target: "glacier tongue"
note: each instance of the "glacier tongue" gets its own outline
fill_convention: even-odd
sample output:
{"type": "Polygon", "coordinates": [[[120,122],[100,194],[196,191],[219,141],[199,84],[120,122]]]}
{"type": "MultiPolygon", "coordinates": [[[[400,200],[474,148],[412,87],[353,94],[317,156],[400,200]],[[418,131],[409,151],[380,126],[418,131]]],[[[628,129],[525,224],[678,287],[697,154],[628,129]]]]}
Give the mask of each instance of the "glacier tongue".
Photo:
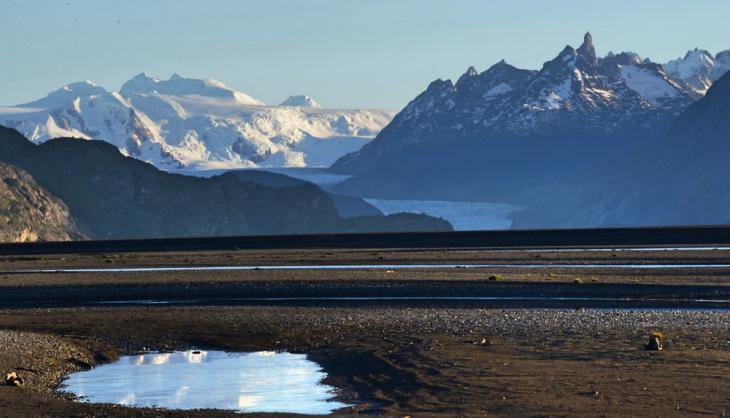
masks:
{"type": "Polygon", "coordinates": [[[14,128],[35,142],[42,142],[55,137],[77,137],[85,139],[101,139],[117,146],[123,154],[149,162],[162,169],[214,169],[231,168],[327,166],[345,154],[357,150],[374,137],[394,116],[395,112],[386,110],[353,110],[321,109],[316,101],[307,96],[294,96],[280,106],[267,106],[262,102],[214,80],[187,79],[175,73],[169,80],[162,80],[140,73],[124,84],[119,92],[110,92],[87,81],[67,85],[42,99],[19,106],[0,107],[0,124],[14,128]]]}

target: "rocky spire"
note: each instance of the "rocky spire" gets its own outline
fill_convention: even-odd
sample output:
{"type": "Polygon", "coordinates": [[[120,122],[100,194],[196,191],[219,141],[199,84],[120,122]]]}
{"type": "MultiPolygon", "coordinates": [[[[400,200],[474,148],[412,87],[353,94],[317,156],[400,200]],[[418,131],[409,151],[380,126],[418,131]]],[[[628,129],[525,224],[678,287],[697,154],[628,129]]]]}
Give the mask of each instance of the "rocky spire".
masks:
{"type": "Polygon", "coordinates": [[[580,55],[584,57],[589,63],[593,64],[597,63],[597,56],[593,44],[592,35],[588,31],[584,37],[583,44],[578,48],[576,52],[580,55]]]}
{"type": "Polygon", "coordinates": [[[464,85],[469,82],[469,80],[479,75],[478,71],[472,66],[470,66],[467,70],[458,80],[456,84],[457,89],[458,88],[464,85]]]}

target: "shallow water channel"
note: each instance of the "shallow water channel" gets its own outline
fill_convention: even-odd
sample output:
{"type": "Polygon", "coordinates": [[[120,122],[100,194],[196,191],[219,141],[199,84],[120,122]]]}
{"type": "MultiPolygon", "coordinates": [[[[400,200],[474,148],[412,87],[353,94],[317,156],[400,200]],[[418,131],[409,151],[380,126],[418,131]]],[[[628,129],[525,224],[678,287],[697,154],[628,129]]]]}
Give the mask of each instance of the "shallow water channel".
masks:
{"type": "Polygon", "coordinates": [[[334,401],[334,388],[321,383],[326,375],[318,364],[307,359],[306,355],[269,351],[242,353],[191,350],[182,352],[164,353],[150,353],[123,357],[115,362],[72,374],[65,379],[63,390],[77,395],[82,402],[107,403],[140,407],[162,407],[172,409],[197,409],[210,408],[232,410],[242,412],[274,412],[308,414],[327,414],[348,405],[334,401]]]}

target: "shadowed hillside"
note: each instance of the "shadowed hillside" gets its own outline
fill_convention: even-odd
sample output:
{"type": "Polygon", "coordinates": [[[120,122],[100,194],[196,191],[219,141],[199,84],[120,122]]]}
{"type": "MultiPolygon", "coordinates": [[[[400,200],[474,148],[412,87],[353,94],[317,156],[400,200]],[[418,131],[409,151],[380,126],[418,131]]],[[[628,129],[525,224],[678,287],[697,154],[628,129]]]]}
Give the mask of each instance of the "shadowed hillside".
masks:
{"type": "Polygon", "coordinates": [[[121,155],[116,147],[104,142],[73,139],[56,139],[40,145],[32,144],[16,131],[0,127],[0,160],[19,166],[31,173],[38,183],[65,202],[82,233],[97,239],[239,235],[296,234],[349,231],[400,230],[415,227],[419,230],[438,230],[451,229],[447,222],[415,214],[403,225],[396,219],[383,222],[383,217],[341,219],[330,197],[313,184],[305,183],[282,187],[271,187],[252,181],[241,180],[234,172],[207,179],[171,174],[161,171],[146,163],[121,155]]]}

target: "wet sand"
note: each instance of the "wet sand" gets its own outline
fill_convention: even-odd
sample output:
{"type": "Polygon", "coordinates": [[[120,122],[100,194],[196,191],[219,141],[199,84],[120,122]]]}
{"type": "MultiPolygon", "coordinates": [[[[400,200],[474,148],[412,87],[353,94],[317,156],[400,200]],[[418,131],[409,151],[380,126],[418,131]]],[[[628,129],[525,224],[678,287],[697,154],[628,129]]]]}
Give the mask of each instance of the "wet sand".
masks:
{"type": "MultiPolygon", "coordinates": [[[[232,416],[226,411],[199,411],[177,412],[80,404],[55,391],[63,375],[142,350],[205,348],[239,351],[280,350],[306,353],[329,373],[328,383],[341,389],[339,398],[355,407],[338,412],[343,415],[357,413],[396,416],[722,416],[730,414],[730,393],[726,390],[730,370],[730,311],[572,309],[514,309],[455,306],[433,302],[392,305],[365,302],[346,306],[318,303],[301,306],[260,304],[228,306],[87,306],[42,308],[15,304],[7,295],[0,316],[0,372],[15,370],[27,380],[24,388],[0,386],[0,416],[160,416],[232,416]],[[643,346],[653,330],[665,334],[665,351],[645,352],[643,346]]],[[[279,282],[298,292],[313,288],[315,293],[369,282],[371,291],[427,283],[422,289],[477,288],[494,285],[528,284],[548,288],[556,283],[587,293],[590,286],[614,283],[637,294],[649,283],[691,288],[724,289],[730,281],[725,271],[625,271],[621,270],[509,272],[486,270],[395,271],[273,271],[39,274],[0,274],[0,298],[16,291],[54,292],[59,300],[81,291],[91,296],[124,284],[138,290],[142,285],[161,290],[193,286],[228,291],[252,285],[267,287],[279,282]],[[573,283],[577,276],[583,277],[583,284],[573,283]]],[[[490,252],[440,251],[320,251],[243,251],[199,253],[76,255],[34,257],[7,257],[0,259],[0,271],[63,267],[264,264],[350,263],[483,262],[531,263],[538,257],[542,262],[569,263],[650,262],[725,263],[730,253],[725,251],[664,252],[657,254],[490,252]]]]}

